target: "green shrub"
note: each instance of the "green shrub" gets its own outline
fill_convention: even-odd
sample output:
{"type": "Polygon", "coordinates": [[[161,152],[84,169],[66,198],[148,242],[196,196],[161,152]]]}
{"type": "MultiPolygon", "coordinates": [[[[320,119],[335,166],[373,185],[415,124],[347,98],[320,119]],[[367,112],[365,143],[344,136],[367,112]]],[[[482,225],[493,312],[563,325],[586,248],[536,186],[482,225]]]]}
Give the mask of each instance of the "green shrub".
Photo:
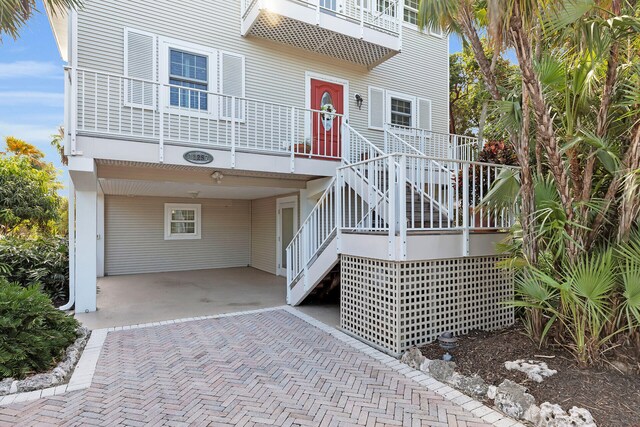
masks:
{"type": "Polygon", "coordinates": [[[24,287],[17,284],[11,284],[0,278],[0,379],[11,377],[19,379],[31,374],[48,370],[52,367],[64,356],[66,348],[74,342],[76,338],[77,321],[54,307],[48,297],[35,286],[24,287]]]}
{"type": "Polygon", "coordinates": [[[556,339],[573,353],[579,365],[586,366],[599,361],[603,354],[616,346],[621,336],[632,336],[640,332],[640,232],[635,232],[628,243],[611,245],[607,248],[600,248],[584,254],[574,262],[565,259],[558,269],[543,269],[532,266],[526,268],[517,276],[515,289],[518,299],[509,304],[525,309],[525,324],[532,337],[544,341],[552,329],[556,330],[556,339]]]}
{"type": "Polygon", "coordinates": [[[68,293],[69,270],[68,261],[68,247],[66,238],[54,236],[39,237],[34,239],[17,236],[5,236],[0,239],[0,265],[6,268],[0,268],[0,278],[4,278],[9,282],[16,282],[24,286],[28,286],[37,283],[48,296],[57,302],[65,300],[68,293]]]}

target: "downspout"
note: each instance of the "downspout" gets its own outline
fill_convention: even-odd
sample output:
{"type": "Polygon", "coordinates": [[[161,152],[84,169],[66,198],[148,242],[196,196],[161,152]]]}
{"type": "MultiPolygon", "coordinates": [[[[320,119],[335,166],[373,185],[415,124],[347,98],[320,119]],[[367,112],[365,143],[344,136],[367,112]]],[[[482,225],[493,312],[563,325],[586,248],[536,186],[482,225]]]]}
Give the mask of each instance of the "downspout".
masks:
{"type": "Polygon", "coordinates": [[[70,310],[73,306],[75,302],[75,191],[73,183],[69,176],[68,214],[68,228],[69,240],[68,244],[69,256],[69,298],[67,303],[59,307],[60,310],[70,310]]]}
{"type": "MultiPolygon", "coordinates": [[[[75,9],[70,8],[68,14],[68,61],[71,66],[65,69],[65,94],[64,129],[67,136],[65,143],[65,155],[70,156],[75,154],[75,122],[76,118],[75,113],[75,102],[77,102],[77,97],[73,96],[76,81],[75,79],[77,63],[77,14],[75,9]]],[[[69,298],[67,303],[59,307],[60,310],[69,310],[75,305],[75,293],[76,287],[75,270],[75,188],[72,179],[68,173],[69,190],[68,197],[68,227],[69,277],[69,298]]]]}

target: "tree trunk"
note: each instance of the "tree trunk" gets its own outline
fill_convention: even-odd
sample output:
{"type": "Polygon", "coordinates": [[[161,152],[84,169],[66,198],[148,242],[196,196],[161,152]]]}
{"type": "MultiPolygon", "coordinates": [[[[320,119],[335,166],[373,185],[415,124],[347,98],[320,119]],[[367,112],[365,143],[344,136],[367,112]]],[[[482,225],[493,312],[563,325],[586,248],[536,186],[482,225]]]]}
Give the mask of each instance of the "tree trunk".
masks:
{"type": "Polygon", "coordinates": [[[542,85],[534,70],[532,62],[532,52],[528,34],[523,26],[520,14],[520,0],[515,0],[513,8],[513,14],[510,20],[509,31],[522,74],[522,80],[531,99],[531,103],[536,120],[537,131],[546,153],[551,173],[555,179],[561,201],[567,220],[565,228],[569,237],[567,245],[569,259],[575,259],[578,254],[579,237],[575,227],[571,225],[574,219],[573,206],[573,198],[567,173],[565,168],[560,149],[557,142],[552,118],[542,90],[542,85]]]}

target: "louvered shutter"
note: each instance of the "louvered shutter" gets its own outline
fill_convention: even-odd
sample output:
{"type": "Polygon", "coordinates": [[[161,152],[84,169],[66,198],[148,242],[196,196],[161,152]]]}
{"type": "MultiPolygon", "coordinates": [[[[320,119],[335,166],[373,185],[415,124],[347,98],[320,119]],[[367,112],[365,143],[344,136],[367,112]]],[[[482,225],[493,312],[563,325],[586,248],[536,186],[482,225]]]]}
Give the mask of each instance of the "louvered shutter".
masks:
{"type": "MultiPolygon", "coordinates": [[[[231,119],[231,97],[243,98],[245,95],[245,81],[244,56],[225,52],[221,54],[221,62],[220,66],[221,74],[220,82],[221,86],[221,92],[224,96],[222,100],[221,111],[222,118],[231,119]]],[[[241,99],[236,99],[235,118],[238,120],[244,120],[244,116],[245,102],[241,99]]]]}
{"type": "Polygon", "coordinates": [[[385,113],[385,96],[384,91],[385,90],[373,87],[369,87],[368,104],[368,124],[369,128],[380,129],[384,129],[385,113]]]}
{"type": "Polygon", "coordinates": [[[419,98],[417,102],[417,127],[421,129],[432,130],[432,122],[431,101],[426,99],[419,98]]]}
{"type": "Polygon", "coordinates": [[[129,29],[125,29],[125,51],[124,72],[125,76],[129,78],[125,82],[125,101],[127,105],[138,107],[148,107],[152,108],[155,106],[156,92],[156,85],[147,81],[156,81],[156,37],[150,34],[129,29]]]}

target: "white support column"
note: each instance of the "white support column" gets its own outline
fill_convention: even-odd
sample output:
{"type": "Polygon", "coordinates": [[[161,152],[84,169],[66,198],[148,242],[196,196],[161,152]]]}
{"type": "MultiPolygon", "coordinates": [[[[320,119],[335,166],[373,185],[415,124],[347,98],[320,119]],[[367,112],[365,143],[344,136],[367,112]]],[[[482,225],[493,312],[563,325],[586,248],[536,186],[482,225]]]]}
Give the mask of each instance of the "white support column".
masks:
{"type": "Polygon", "coordinates": [[[104,237],[105,231],[105,214],[104,210],[105,198],[104,193],[98,188],[97,201],[97,277],[104,277],[105,259],[105,241],[104,237]]]}
{"type": "Polygon", "coordinates": [[[463,198],[462,203],[463,233],[462,252],[462,256],[469,256],[470,250],[469,240],[470,238],[470,221],[469,190],[470,192],[469,184],[469,163],[463,163],[462,167],[463,181],[462,190],[463,198]]]}
{"type": "Polygon", "coordinates": [[[76,312],[91,312],[96,310],[97,270],[97,191],[82,191],[76,190],[76,252],[75,256],[76,264],[76,301],[75,308],[76,312]]]}

